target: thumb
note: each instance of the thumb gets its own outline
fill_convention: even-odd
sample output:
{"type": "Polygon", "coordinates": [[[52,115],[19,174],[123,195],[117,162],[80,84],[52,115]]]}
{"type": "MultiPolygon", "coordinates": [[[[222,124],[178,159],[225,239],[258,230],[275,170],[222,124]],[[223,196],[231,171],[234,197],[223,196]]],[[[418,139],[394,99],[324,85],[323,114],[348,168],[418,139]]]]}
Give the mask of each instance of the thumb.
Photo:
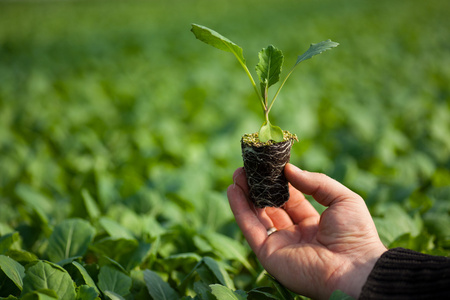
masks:
{"type": "Polygon", "coordinates": [[[324,174],[304,171],[291,164],[286,164],[285,169],[285,175],[288,181],[298,190],[305,194],[311,195],[316,201],[325,206],[330,206],[338,202],[349,200],[359,200],[363,201],[361,197],[337,181],[324,174]]]}

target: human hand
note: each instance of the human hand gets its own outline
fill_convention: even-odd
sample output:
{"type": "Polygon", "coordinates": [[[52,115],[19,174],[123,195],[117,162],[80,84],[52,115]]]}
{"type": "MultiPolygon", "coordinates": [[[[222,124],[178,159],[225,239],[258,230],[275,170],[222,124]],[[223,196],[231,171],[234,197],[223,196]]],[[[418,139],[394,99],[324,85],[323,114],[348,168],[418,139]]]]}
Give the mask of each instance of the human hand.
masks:
{"type": "Polygon", "coordinates": [[[248,198],[248,187],[244,169],[239,167],[234,174],[234,184],[229,187],[227,192],[230,205],[237,222],[250,246],[265,269],[285,286],[294,292],[316,299],[328,299],[332,292],[338,289],[355,298],[359,296],[362,287],[377,260],[386,249],[381,242],[371,216],[362,198],[338,182],[323,174],[303,171],[288,163],[285,168],[285,175],[290,183],[290,198],[283,208],[268,207],[264,209],[256,209],[248,198]],[[312,195],[315,200],[328,208],[320,216],[302,193],[312,195]],[[267,230],[272,227],[278,228],[276,232],[268,236],[267,230]]]}

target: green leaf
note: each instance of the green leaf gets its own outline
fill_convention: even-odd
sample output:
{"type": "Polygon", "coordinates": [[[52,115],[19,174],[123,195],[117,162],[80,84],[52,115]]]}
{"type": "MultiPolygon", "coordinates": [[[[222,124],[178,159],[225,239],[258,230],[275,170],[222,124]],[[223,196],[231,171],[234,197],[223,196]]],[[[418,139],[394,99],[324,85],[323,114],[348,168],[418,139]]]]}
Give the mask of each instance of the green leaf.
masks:
{"type": "Polygon", "coordinates": [[[118,294],[114,292],[110,291],[106,290],[108,291],[105,291],[104,293],[109,299],[114,300],[125,300],[125,298],[118,294]]]}
{"type": "Polygon", "coordinates": [[[0,268],[11,281],[21,290],[23,289],[23,278],[25,275],[25,268],[20,264],[14,260],[6,256],[2,255],[0,255],[0,268]]]}
{"type": "Polygon", "coordinates": [[[40,300],[45,300],[62,299],[57,297],[59,296],[52,290],[46,289],[40,289],[42,290],[34,291],[31,293],[29,293],[20,299],[25,300],[35,300],[33,299],[40,300]]]}
{"type": "Polygon", "coordinates": [[[99,257],[99,259],[98,264],[102,266],[103,265],[109,265],[124,273],[125,274],[127,274],[127,271],[120,263],[113,259],[107,256],[103,255],[99,257]]]}
{"type": "Polygon", "coordinates": [[[0,223],[0,236],[10,233],[14,232],[14,231],[9,225],[2,223],[0,223]]]}
{"type": "Polygon", "coordinates": [[[99,209],[97,204],[92,197],[88,191],[89,190],[84,189],[81,191],[84,204],[87,212],[91,220],[96,220],[101,214],[100,209],[99,209]]]}
{"type": "Polygon", "coordinates": [[[47,253],[50,259],[57,262],[66,259],[77,256],[83,256],[86,252],[95,234],[95,229],[87,221],[80,219],[68,219],[57,225],[53,231],[49,239],[49,244],[47,249],[47,253]]]}
{"type": "Polygon", "coordinates": [[[71,257],[58,261],[57,263],[58,265],[64,268],[66,265],[71,264],[73,264],[71,263],[77,260],[81,260],[82,258],[82,256],[73,256],[75,257],[71,257]]]}
{"type": "Polygon", "coordinates": [[[73,282],[69,274],[64,269],[57,265],[46,261],[38,261],[27,268],[23,282],[23,286],[22,295],[43,289],[53,290],[55,292],[59,299],[75,299],[76,295],[73,282]]]}
{"type": "Polygon", "coordinates": [[[133,252],[137,251],[139,246],[139,242],[135,239],[116,238],[106,237],[93,244],[90,245],[90,249],[99,254],[102,254],[122,264],[122,266],[129,263],[132,258],[130,256],[133,252]]]}
{"type": "Polygon", "coordinates": [[[309,49],[304,53],[298,57],[294,67],[298,65],[299,63],[323,52],[338,46],[339,44],[328,39],[328,40],[320,42],[315,44],[311,44],[309,49]]]}
{"type": "Polygon", "coordinates": [[[16,245],[21,240],[19,232],[13,232],[4,235],[0,237],[0,254],[4,254],[16,245]]]}
{"type": "Polygon", "coordinates": [[[30,252],[22,250],[10,250],[6,252],[7,256],[20,263],[23,265],[25,265],[34,261],[38,260],[38,257],[34,254],[30,252]]]}
{"type": "Polygon", "coordinates": [[[106,171],[102,170],[97,170],[96,175],[96,179],[98,183],[97,186],[98,200],[101,206],[104,211],[113,205],[117,198],[117,193],[115,185],[115,181],[112,175],[106,171]]]}
{"type": "Polygon", "coordinates": [[[233,42],[228,39],[217,32],[204,26],[196,24],[192,24],[191,30],[194,34],[196,38],[207,44],[224,51],[233,53],[240,62],[245,64],[245,60],[243,56],[243,52],[242,48],[237,45],[233,42]]]}
{"type": "Polygon", "coordinates": [[[275,287],[282,298],[284,300],[294,300],[294,298],[286,287],[285,287],[273,277],[270,275],[266,273],[265,275],[268,277],[275,286],[275,287]]]}
{"type": "Polygon", "coordinates": [[[271,140],[277,143],[283,141],[284,137],[282,129],[280,127],[272,125],[270,122],[265,122],[260,129],[259,134],[258,136],[260,141],[263,143],[267,142],[271,140]]]}
{"type": "Polygon", "coordinates": [[[204,263],[214,275],[220,283],[221,284],[233,289],[235,288],[234,284],[229,275],[221,264],[220,265],[217,261],[210,257],[204,257],[203,260],[204,263]]]}
{"type": "Polygon", "coordinates": [[[279,297],[267,291],[261,290],[264,288],[257,288],[250,290],[248,293],[248,298],[251,299],[265,300],[265,299],[269,300],[274,299],[279,299],[279,297]]]}
{"type": "Polygon", "coordinates": [[[333,292],[329,299],[330,300],[354,300],[354,298],[339,290],[337,290],[333,292]]]}
{"type": "Polygon", "coordinates": [[[374,222],[378,230],[379,235],[382,242],[387,246],[395,240],[404,234],[410,233],[412,237],[417,236],[420,232],[423,226],[422,221],[418,215],[411,217],[400,205],[396,204],[386,204],[388,205],[380,206],[379,211],[384,217],[374,217],[374,222]]]}
{"type": "Polygon", "coordinates": [[[131,277],[124,273],[118,270],[114,267],[110,265],[106,265],[100,268],[98,278],[98,286],[102,292],[110,291],[122,296],[129,294],[132,283],[131,277]]]}
{"type": "Polygon", "coordinates": [[[204,26],[196,24],[192,24],[191,30],[197,38],[203,42],[216,48],[224,51],[233,53],[236,58],[246,73],[252,84],[259,99],[262,101],[261,96],[256,86],[256,84],[251,74],[246,65],[245,59],[243,55],[243,51],[242,48],[217,32],[204,26]]]}
{"type": "Polygon", "coordinates": [[[280,86],[279,87],[271,103],[269,109],[270,110],[278,95],[280,91],[292,73],[293,71],[299,63],[308,59],[325,51],[333,48],[338,46],[340,44],[330,40],[326,40],[316,44],[311,44],[309,49],[304,53],[298,57],[296,62],[287,75],[280,86]]]}
{"type": "Polygon", "coordinates": [[[83,279],[85,284],[90,287],[94,289],[98,294],[99,292],[99,291],[93,279],[92,278],[83,266],[79,263],[75,261],[71,263],[79,272],[83,279]]]}
{"type": "Polygon", "coordinates": [[[404,234],[397,238],[391,243],[389,244],[389,248],[395,248],[400,247],[405,248],[419,252],[425,252],[432,250],[435,246],[433,241],[437,238],[433,235],[431,235],[426,232],[420,232],[422,233],[414,237],[409,233],[404,234]]]}
{"type": "Polygon", "coordinates": [[[103,228],[111,237],[116,238],[121,238],[133,240],[135,238],[131,232],[126,228],[121,225],[115,221],[105,217],[102,217],[99,221],[99,222],[103,228]]]}
{"type": "Polygon", "coordinates": [[[256,71],[260,81],[261,85],[261,92],[264,96],[266,93],[268,88],[279,81],[283,62],[284,58],[281,50],[278,49],[271,45],[270,44],[267,48],[263,48],[258,54],[259,58],[259,62],[256,67],[256,71]]]}
{"type": "Polygon", "coordinates": [[[86,285],[82,285],[78,287],[77,292],[77,300],[96,300],[99,296],[99,291],[94,288],[90,286],[86,285]]]}
{"type": "Polygon", "coordinates": [[[37,211],[41,214],[46,221],[47,219],[46,215],[51,213],[53,209],[52,202],[49,198],[37,191],[32,187],[25,184],[17,184],[15,191],[18,196],[27,206],[31,207],[37,211]]]}
{"type": "Polygon", "coordinates": [[[178,269],[183,266],[188,266],[193,264],[197,264],[202,258],[198,254],[189,252],[188,253],[184,253],[172,255],[162,260],[163,264],[170,269],[178,269]]]}
{"type": "Polygon", "coordinates": [[[176,292],[167,282],[163,281],[161,277],[156,273],[152,271],[148,270],[144,270],[144,280],[150,295],[154,300],[167,300],[174,299],[172,300],[180,299],[176,292]]]}
{"type": "Polygon", "coordinates": [[[211,291],[212,291],[209,285],[202,281],[195,281],[193,286],[194,288],[195,293],[199,296],[201,300],[213,300],[217,299],[212,295],[211,291]]]}
{"type": "Polygon", "coordinates": [[[237,241],[225,235],[218,233],[209,231],[205,233],[205,239],[209,242],[216,252],[220,254],[223,258],[231,260],[236,260],[243,264],[253,275],[256,275],[256,272],[247,259],[249,252],[250,251],[237,241]]]}
{"type": "MultiPolygon", "coordinates": [[[[202,261],[194,268],[195,273],[200,277],[201,282],[208,284],[206,285],[212,284],[221,283],[220,282],[208,266],[202,261]]],[[[187,279],[190,279],[186,277],[183,281],[183,284],[187,284],[187,279]]],[[[190,277],[194,274],[192,272],[191,276],[188,277],[190,277]]]]}
{"type": "Polygon", "coordinates": [[[154,251],[152,248],[152,244],[147,243],[143,242],[139,242],[139,243],[135,251],[130,255],[126,261],[123,258],[122,261],[124,262],[124,266],[126,270],[130,270],[136,267],[145,261],[152,256],[154,251]]]}
{"type": "Polygon", "coordinates": [[[0,300],[17,300],[18,298],[12,295],[10,295],[6,298],[2,297],[0,297],[0,300]]]}
{"type": "Polygon", "coordinates": [[[210,285],[210,286],[212,290],[212,294],[219,300],[243,300],[247,299],[247,296],[241,293],[234,291],[227,287],[222,285],[216,284],[215,284],[210,285]]]}
{"type": "Polygon", "coordinates": [[[183,290],[194,273],[197,273],[203,283],[212,284],[219,283],[228,287],[234,289],[234,284],[229,275],[222,264],[210,257],[206,256],[201,260],[183,280],[180,284],[178,288],[179,290],[183,290]]]}

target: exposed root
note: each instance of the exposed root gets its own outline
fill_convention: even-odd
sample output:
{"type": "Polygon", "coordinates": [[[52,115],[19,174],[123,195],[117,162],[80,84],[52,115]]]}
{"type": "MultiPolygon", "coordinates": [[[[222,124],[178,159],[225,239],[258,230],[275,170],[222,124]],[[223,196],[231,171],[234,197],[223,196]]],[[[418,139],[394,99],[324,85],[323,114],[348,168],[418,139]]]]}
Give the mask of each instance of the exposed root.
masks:
{"type": "Polygon", "coordinates": [[[290,156],[290,150],[294,140],[293,138],[283,142],[270,145],[250,145],[242,139],[241,143],[244,166],[248,181],[250,198],[256,207],[263,208],[268,206],[275,207],[281,207],[289,198],[289,188],[288,183],[284,175],[284,166],[289,162],[290,156]]]}

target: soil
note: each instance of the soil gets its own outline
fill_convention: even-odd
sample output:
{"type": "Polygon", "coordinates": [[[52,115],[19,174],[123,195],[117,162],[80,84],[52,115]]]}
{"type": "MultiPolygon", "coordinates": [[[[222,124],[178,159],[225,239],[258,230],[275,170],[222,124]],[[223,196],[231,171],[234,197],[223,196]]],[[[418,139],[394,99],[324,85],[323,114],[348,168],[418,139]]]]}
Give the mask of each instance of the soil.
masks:
{"type": "Polygon", "coordinates": [[[269,207],[281,207],[289,198],[289,188],[288,183],[284,175],[284,168],[290,159],[290,151],[293,143],[299,139],[294,135],[284,130],[284,141],[277,143],[271,141],[264,143],[259,142],[257,133],[244,135],[241,140],[241,145],[244,164],[249,187],[249,192],[250,198],[254,205],[259,208],[269,207]]]}

